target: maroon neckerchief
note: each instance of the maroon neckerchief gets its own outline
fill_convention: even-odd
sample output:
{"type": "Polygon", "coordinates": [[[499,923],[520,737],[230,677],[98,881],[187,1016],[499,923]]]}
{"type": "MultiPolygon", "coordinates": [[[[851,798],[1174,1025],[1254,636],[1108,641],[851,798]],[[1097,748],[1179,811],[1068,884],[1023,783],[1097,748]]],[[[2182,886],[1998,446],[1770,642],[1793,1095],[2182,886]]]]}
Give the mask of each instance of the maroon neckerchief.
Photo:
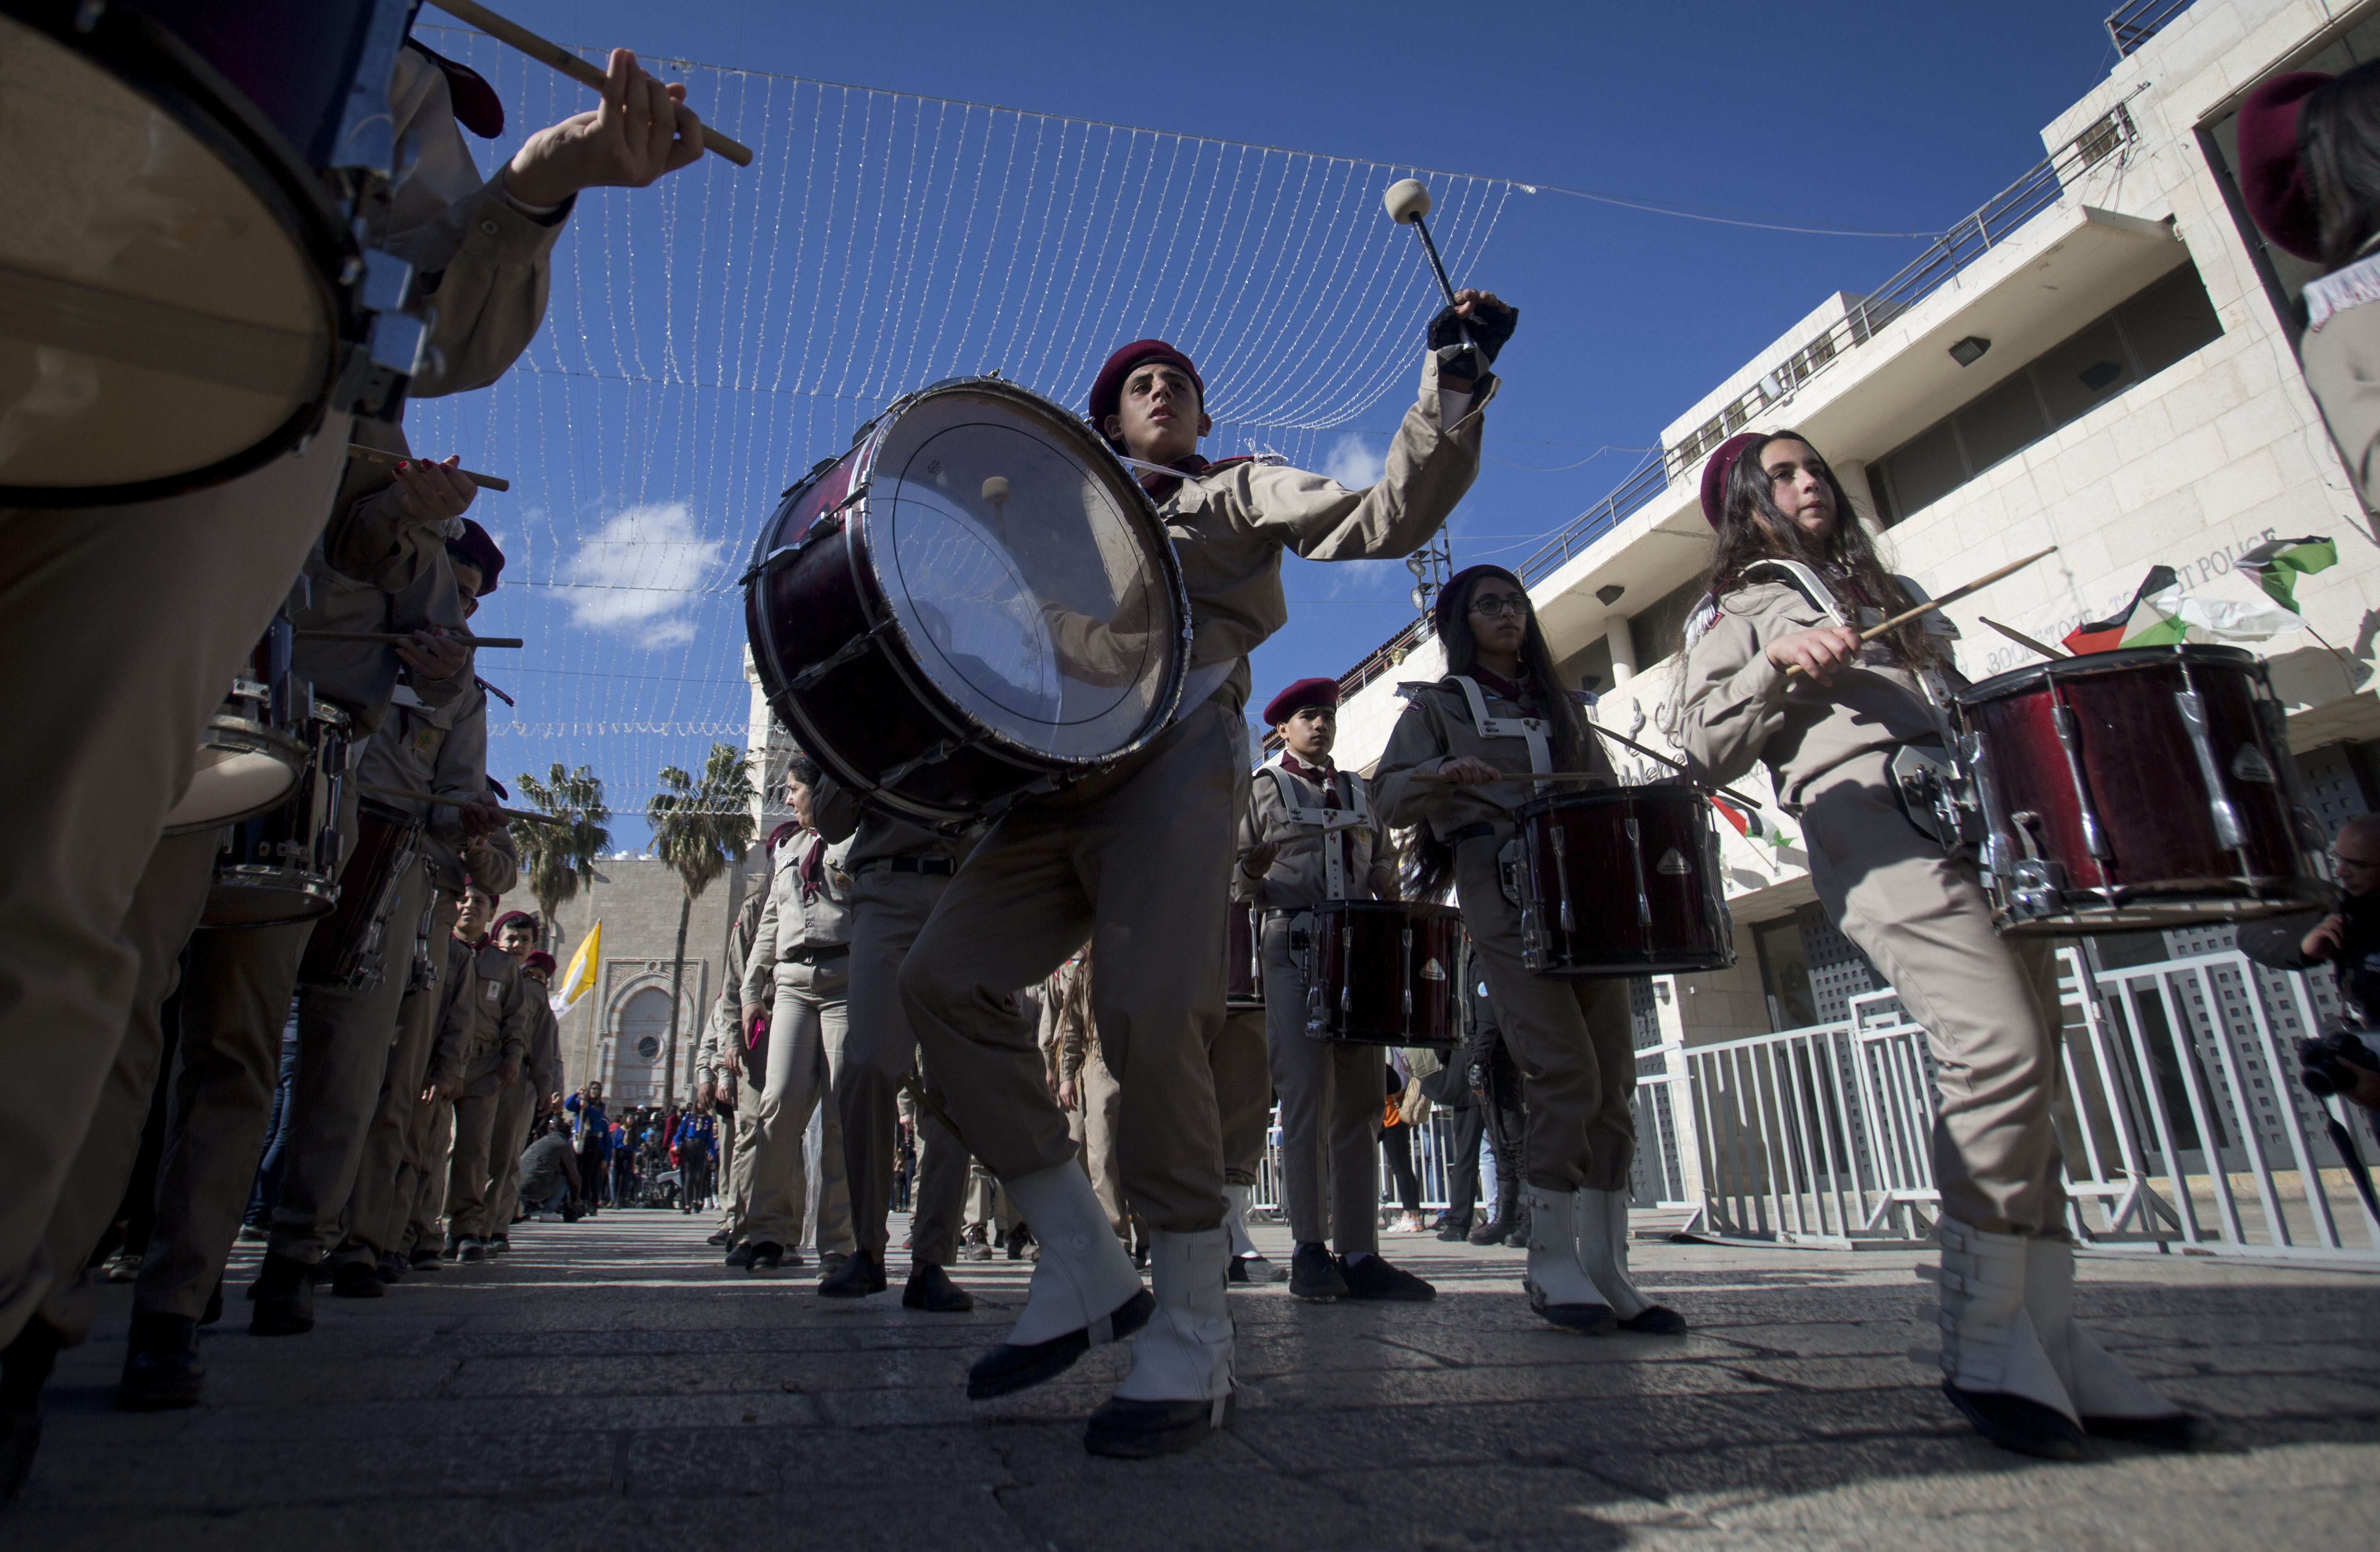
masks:
{"type": "MultiPolygon", "coordinates": [[[[1308,766],[1285,748],[1280,758],[1282,769],[1311,782],[1322,789],[1327,808],[1353,808],[1352,786],[1327,758],[1322,766],[1308,766]]],[[[1341,851],[1342,874],[1350,876],[1354,872],[1351,832],[1342,829],[1333,836],[1341,851]]]]}
{"type": "Polygon", "coordinates": [[[1518,704],[1524,716],[1536,716],[1540,709],[1535,685],[1516,684],[1483,667],[1474,666],[1472,676],[1496,697],[1518,704]]]}
{"type": "MultiPolygon", "coordinates": [[[[1153,500],[1161,501],[1171,494],[1171,487],[1178,483],[1176,478],[1150,471],[1142,471],[1138,477],[1138,482],[1153,500]]],[[[1197,476],[1208,467],[1208,460],[1194,453],[1167,466],[1180,471],[1183,477],[1197,476]]]]}
{"type": "Polygon", "coordinates": [[[822,836],[819,836],[798,864],[798,872],[803,898],[806,902],[815,900],[824,886],[823,854],[827,845],[822,836]]]}

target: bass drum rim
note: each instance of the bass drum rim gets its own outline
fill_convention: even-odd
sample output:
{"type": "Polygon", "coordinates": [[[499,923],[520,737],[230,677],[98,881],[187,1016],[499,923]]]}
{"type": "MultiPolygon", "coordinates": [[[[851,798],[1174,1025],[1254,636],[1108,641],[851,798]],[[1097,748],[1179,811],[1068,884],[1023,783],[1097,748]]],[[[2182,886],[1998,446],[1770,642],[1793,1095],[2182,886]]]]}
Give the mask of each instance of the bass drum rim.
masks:
{"type": "Polygon", "coordinates": [[[2052,682],[2164,665],[2181,661],[2252,672],[2265,660],[2240,649],[2215,644],[2179,643],[2163,646],[2124,649],[2084,654],[2026,665],[1976,683],[1952,697],[1956,705],[1963,709],[2044,688],[2052,682]]]}

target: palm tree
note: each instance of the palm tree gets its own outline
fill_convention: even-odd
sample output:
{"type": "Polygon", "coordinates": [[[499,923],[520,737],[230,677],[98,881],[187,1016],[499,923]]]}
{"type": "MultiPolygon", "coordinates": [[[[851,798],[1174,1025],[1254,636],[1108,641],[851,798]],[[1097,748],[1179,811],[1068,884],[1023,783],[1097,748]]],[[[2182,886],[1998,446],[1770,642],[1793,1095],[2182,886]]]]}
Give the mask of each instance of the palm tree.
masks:
{"type": "Polygon", "coordinates": [[[699,782],[673,765],[658,772],[662,789],[650,800],[647,810],[656,855],[677,870],[683,888],[673,974],[670,1025],[663,1065],[665,1104],[674,1097],[684,958],[692,903],[733,864],[742,862],[757,827],[752,811],[753,790],[745,752],[726,743],[715,743],[709,752],[699,782]]]}
{"type": "Polygon", "coordinates": [[[557,760],[544,783],[524,772],[517,778],[520,787],[536,808],[569,821],[564,826],[515,821],[511,831],[532,892],[538,903],[546,941],[559,945],[558,908],[594,879],[594,864],[612,843],[602,782],[587,765],[573,773],[557,760]]]}

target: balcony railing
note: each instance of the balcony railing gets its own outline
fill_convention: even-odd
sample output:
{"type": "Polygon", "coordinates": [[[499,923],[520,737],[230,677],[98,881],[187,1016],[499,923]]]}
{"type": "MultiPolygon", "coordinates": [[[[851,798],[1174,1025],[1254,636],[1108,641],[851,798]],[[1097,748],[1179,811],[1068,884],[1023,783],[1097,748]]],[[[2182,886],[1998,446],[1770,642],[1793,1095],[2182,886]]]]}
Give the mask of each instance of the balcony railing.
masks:
{"type": "Polygon", "coordinates": [[[2112,42],[2121,55],[2128,57],[2161,30],[2176,16],[2190,6],[2193,0],[2131,0],[2107,15],[2105,24],[2112,42]]]}

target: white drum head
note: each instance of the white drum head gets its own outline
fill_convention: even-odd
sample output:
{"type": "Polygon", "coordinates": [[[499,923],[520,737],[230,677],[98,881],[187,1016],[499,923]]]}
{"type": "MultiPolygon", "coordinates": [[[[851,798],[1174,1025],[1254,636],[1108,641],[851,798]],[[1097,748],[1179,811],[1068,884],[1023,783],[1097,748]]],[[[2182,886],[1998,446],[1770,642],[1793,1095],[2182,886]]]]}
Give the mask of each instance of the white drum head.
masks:
{"type": "Polygon", "coordinates": [[[199,766],[181,801],[169,812],[165,821],[168,828],[205,826],[228,822],[275,806],[294,789],[298,772],[278,756],[261,751],[211,748],[201,748],[199,766]]]}

